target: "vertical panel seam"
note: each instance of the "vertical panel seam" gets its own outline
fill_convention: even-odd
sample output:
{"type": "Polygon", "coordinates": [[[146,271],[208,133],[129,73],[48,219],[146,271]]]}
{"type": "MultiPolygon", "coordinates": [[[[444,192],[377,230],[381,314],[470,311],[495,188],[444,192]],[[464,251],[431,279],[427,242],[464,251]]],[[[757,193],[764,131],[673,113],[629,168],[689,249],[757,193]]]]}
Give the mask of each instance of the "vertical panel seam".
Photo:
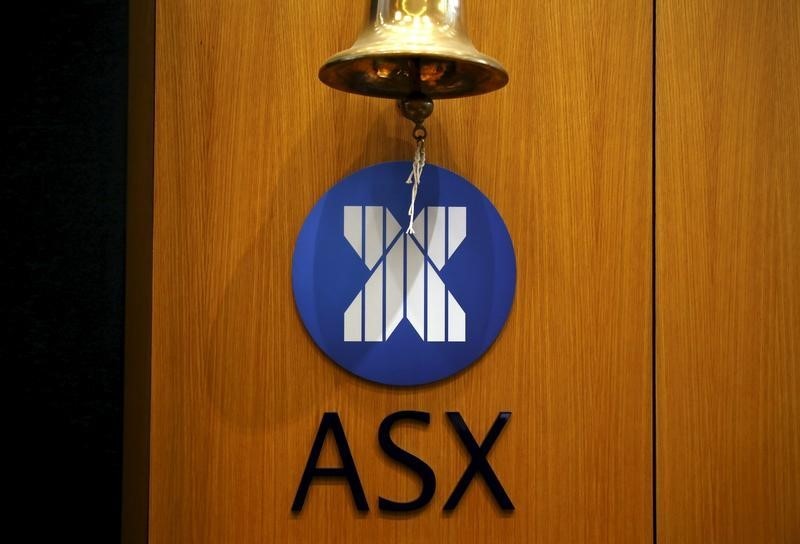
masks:
{"type": "Polygon", "coordinates": [[[651,485],[652,495],[653,543],[658,544],[657,463],[657,391],[656,387],[657,373],[657,333],[656,322],[657,316],[656,265],[657,253],[656,210],[656,137],[657,109],[656,68],[657,26],[656,22],[657,12],[657,0],[653,0],[652,7],[652,64],[651,131],[651,217],[652,221],[651,242],[651,312],[652,332],[651,343],[651,417],[652,481],[651,485]]]}

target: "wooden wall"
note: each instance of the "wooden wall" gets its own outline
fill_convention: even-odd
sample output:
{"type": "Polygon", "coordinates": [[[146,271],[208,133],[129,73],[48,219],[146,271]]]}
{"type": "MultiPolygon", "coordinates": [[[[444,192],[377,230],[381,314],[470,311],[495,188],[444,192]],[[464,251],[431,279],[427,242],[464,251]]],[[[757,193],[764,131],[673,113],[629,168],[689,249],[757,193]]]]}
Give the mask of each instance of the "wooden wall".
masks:
{"type": "Polygon", "coordinates": [[[800,254],[800,2],[779,2],[659,0],[657,46],[657,163],[658,419],[658,517],[661,542],[702,543],[800,542],[800,254]]]}
{"type": "MultiPolygon", "coordinates": [[[[129,299],[138,302],[129,316],[127,445],[125,538],[130,542],[206,542],[652,542],[656,520],[661,542],[791,542],[798,539],[798,363],[800,231],[798,63],[798,11],[796,3],[657,0],[659,5],[631,0],[465,2],[470,36],[480,49],[502,60],[512,77],[508,88],[486,96],[438,103],[429,124],[429,160],[465,176],[493,201],[508,225],[518,255],[517,295],[509,321],[492,349],[469,370],[440,383],[412,389],[383,387],[357,379],[326,359],[307,336],[293,306],[289,267],[295,238],[310,207],[337,180],[369,164],[411,157],[410,127],[390,101],[346,95],[324,87],[315,75],[327,56],[350,45],[361,27],[366,1],[279,3],[266,0],[158,0],[138,7],[156,18],[151,59],[155,83],[144,77],[132,80],[132,149],[150,149],[131,172],[130,236],[139,281],[129,280],[129,299]],[[340,412],[372,510],[358,515],[345,485],[314,485],[299,516],[289,510],[320,419],[324,411],[340,412]],[[489,459],[517,508],[511,516],[498,510],[483,483],[475,480],[456,512],[446,515],[440,508],[469,460],[445,420],[445,410],[460,410],[479,440],[501,409],[514,413],[489,459]],[[393,436],[436,470],[439,488],[430,506],[414,515],[390,516],[376,511],[377,496],[411,499],[419,492],[415,477],[383,457],[375,436],[382,417],[401,408],[432,412],[429,428],[399,427],[393,436]],[[657,86],[653,87],[653,28],[656,14],[657,86]],[[142,115],[154,123],[150,141],[142,115]],[[652,391],[655,348],[657,396],[652,391]]],[[[133,21],[132,40],[147,41],[147,16],[133,21]]],[[[325,449],[324,460],[336,465],[335,452],[325,449]]]]}

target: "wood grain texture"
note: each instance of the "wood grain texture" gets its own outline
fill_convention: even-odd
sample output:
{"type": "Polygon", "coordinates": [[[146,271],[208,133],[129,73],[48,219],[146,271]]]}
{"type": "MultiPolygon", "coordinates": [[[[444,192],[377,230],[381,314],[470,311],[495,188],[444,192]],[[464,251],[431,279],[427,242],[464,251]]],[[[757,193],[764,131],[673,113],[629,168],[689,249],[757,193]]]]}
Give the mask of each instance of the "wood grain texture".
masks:
{"type": "Polygon", "coordinates": [[[800,543],[800,242],[800,2],[781,2],[658,0],[657,178],[658,514],[660,541],[687,543],[800,543]]]}
{"type": "Polygon", "coordinates": [[[310,207],[336,180],[372,163],[411,157],[410,125],[399,117],[393,102],[335,93],[317,81],[316,71],[328,55],[350,45],[361,27],[364,1],[278,3],[262,0],[157,0],[156,51],[156,119],[153,269],[150,536],[151,543],[199,542],[647,542],[651,537],[650,318],[651,10],[646,2],[467,2],[471,36],[480,48],[502,60],[512,77],[508,88],[484,97],[439,103],[429,125],[429,160],[466,176],[493,201],[507,222],[518,253],[518,281],[515,305],[506,328],[486,356],[467,371],[436,385],[410,389],[387,388],[361,381],[335,366],[312,344],[294,310],[289,276],[294,240],[310,207]],[[323,410],[340,412],[373,512],[358,516],[343,485],[314,485],[302,515],[292,516],[290,506],[323,410]],[[459,410],[480,439],[501,409],[514,412],[490,459],[518,510],[511,516],[499,513],[483,483],[476,481],[452,516],[440,509],[468,461],[444,417],[444,410],[459,410]],[[399,428],[395,438],[434,467],[439,483],[433,504],[413,516],[382,516],[375,507],[378,494],[404,501],[417,495],[416,480],[381,456],[375,435],[381,418],[397,409],[425,410],[433,414],[429,429],[399,428]]]}

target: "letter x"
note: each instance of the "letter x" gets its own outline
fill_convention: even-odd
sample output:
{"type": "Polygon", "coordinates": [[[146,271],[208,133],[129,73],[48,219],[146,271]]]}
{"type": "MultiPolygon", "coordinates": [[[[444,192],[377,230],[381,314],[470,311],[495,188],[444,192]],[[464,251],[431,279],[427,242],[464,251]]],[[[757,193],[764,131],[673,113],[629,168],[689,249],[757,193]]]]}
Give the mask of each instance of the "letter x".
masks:
{"type": "Polygon", "coordinates": [[[343,338],[345,342],[381,342],[387,340],[401,322],[406,319],[424,342],[466,342],[466,313],[444,282],[442,270],[466,237],[466,207],[452,206],[433,206],[421,209],[414,222],[415,233],[406,237],[400,225],[388,209],[381,206],[344,206],[343,235],[370,274],[369,278],[352,300],[343,315],[343,338]]]}
{"type": "Polygon", "coordinates": [[[504,510],[515,510],[514,506],[487,460],[487,455],[511,416],[511,412],[500,412],[481,445],[478,445],[459,412],[446,412],[450,422],[471,457],[471,461],[444,506],[444,511],[451,511],[455,509],[474,476],[480,473],[500,507],[504,510]]]}

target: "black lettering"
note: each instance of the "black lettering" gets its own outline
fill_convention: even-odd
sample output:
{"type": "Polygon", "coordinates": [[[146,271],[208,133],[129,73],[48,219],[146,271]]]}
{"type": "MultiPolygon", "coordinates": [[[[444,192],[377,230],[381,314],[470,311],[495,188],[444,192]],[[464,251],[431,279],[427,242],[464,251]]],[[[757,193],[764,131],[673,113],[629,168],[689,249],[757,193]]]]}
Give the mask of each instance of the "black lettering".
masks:
{"type": "Polygon", "coordinates": [[[293,503],[291,508],[292,512],[300,512],[303,507],[309,488],[314,478],[318,477],[331,478],[345,478],[349,485],[357,510],[362,511],[369,511],[368,505],[350,449],[338,414],[334,412],[326,412],[323,416],[293,503]],[[326,437],[329,431],[332,431],[343,466],[339,468],[318,468],[317,464],[326,437]]]}
{"type": "Polygon", "coordinates": [[[471,481],[476,474],[480,473],[495,499],[503,510],[514,510],[514,506],[488,462],[487,455],[511,416],[511,412],[500,412],[481,445],[478,445],[459,412],[446,412],[450,422],[471,457],[471,461],[444,506],[444,511],[450,511],[455,509],[471,481]]]}
{"type": "Polygon", "coordinates": [[[387,456],[407,467],[418,475],[422,484],[422,490],[417,498],[409,502],[396,502],[379,496],[378,503],[379,509],[383,511],[406,512],[422,508],[428,504],[434,495],[436,484],[435,472],[423,461],[400,447],[393,442],[390,435],[391,429],[396,422],[403,420],[410,420],[428,424],[430,420],[430,413],[417,411],[400,411],[388,415],[381,423],[378,434],[380,446],[387,456]]]}

